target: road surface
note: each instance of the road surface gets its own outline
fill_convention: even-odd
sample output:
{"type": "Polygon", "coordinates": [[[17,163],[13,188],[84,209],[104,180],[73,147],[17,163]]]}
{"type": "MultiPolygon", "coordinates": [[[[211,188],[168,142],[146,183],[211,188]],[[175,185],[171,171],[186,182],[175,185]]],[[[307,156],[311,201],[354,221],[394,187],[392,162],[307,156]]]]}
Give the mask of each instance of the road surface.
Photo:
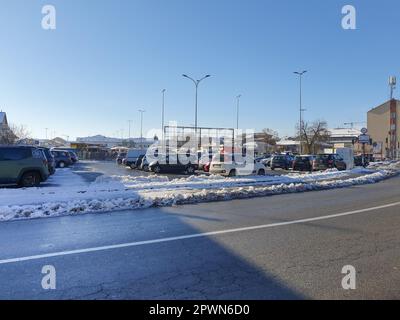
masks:
{"type": "Polygon", "coordinates": [[[400,299],[400,178],[394,178],[377,184],[325,191],[282,195],[260,198],[141,210],[0,223],[0,299],[283,299],[400,299]],[[41,272],[44,265],[53,265],[56,271],[56,290],[44,290],[41,285],[44,276],[41,272]],[[340,272],[346,264],[356,268],[356,290],[344,290],[341,285],[344,275],[340,272]]]}

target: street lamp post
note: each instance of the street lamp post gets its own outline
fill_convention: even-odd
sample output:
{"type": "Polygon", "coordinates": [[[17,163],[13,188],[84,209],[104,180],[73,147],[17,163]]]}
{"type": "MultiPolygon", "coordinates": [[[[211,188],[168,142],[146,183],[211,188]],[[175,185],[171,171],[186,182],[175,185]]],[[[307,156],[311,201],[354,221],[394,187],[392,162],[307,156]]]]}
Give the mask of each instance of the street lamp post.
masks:
{"type": "Polygon", "coordinates": [[[165,95],[166,89],[163,89],[162,92],[162,128],[161,126],[162,132],[162,143],[165,143],[163,142],[164,140],[164,121],[165,105],[165,95]]]}
{"type": "Polygon", "coordinates": [[[202,78],[198,80],[196,80],[192,78],[185,74],[183,74],[183,77],[187,78],[193,81],[193,82],[195,86],[195,129],[196,139],[197,137],[197,129],[198,125],[197,118],[198,100],[198,87],[201,81],[207,78],[211,77],[211,75],[207,75],[202,78]]]}
{"type": "Polygon", "coordinates": [[[305,70],[301,72],[295,72],[293,73],[299,76],[300,99],[299,114],[299,141],[300,145],[299,149],[301,155],[302,152],[302,130],[303,124],[302,113],[304,110],[302,107],[302,76],[308,71],[306,70],[305,70]]]}
{"type": "Polygon", "coordinates": [[[141,145],[142,150],[143,148],[143,114],[145,111],[146,110],[139,109],[138,111],[140,112],[141,118],[141,130],[140,135],[141,145]]]}
{"type": "Polygon", "coordinates": [[[239,128],[239,111],[240,103],[240,99],[242,96],[243,95],[239,95],[236,97],[237,101],[237,114],[236,125],[238,131],[239,128]]]}
{"type": "Polygon", "coordinates": [[[128,140],[130,140],[131,136],[131,125],[133,121],[132,120],[128,120],[129,131],[128,134],[128,140]]]}

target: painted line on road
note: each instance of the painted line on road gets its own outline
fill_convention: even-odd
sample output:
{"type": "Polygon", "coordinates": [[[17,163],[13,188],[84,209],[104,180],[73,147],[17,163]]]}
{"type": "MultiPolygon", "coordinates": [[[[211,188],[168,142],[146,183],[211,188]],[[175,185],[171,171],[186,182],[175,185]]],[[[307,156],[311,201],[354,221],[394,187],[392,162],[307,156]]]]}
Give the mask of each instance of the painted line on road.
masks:
{"type": "Polygon", "coordinates": [[[162,243],[174,241],[220,235],[250,231],[290,225],[299,224],[330,219],[347,216],[369,212],[393,207],[400,206],[400,202],[396,202],[389,204],[357,210],[335,214],[310,218],[300,219],[291,221],[268,224],[230,229],[201,233],[164,238],[149,240],[126,243],[104,246],[57,252],[23,257],[0,260],[0,265],[20,262],[34,260],[70,255],[94,252],[116,249],[146,245],[162,243]]]}

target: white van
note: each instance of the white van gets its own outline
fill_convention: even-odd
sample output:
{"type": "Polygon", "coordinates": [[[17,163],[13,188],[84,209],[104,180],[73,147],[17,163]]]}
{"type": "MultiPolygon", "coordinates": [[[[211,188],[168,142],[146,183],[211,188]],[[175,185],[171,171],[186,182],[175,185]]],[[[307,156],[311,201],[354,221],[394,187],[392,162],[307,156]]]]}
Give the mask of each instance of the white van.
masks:
{"type": "Polygon", "coordinates": [[[136,162],[140,156],[144,156],[145,155],[147,150],[145,149],[129,149],[129,150],[126,157],[126,166],[133,168],[135,167],[136,162]]]}

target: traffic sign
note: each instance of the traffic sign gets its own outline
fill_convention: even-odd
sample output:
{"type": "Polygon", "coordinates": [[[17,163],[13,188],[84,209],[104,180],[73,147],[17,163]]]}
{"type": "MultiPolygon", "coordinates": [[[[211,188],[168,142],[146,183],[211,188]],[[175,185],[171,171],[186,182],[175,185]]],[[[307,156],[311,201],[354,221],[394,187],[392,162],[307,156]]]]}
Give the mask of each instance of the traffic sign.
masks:
{"type": "Polygon", "coordinates": [[[368,129],[366,128],[362,128],[361,131],[362,134],[365,135],[368,133],[368,129]]]}
{"type": "Polygon", "coordinates": [[[364,143],[369,144],[370,142],[370,135],[365,134],[361,134],[363,135],[360,135],[358,141],[359,139],[359,143],[364,143]]]}

